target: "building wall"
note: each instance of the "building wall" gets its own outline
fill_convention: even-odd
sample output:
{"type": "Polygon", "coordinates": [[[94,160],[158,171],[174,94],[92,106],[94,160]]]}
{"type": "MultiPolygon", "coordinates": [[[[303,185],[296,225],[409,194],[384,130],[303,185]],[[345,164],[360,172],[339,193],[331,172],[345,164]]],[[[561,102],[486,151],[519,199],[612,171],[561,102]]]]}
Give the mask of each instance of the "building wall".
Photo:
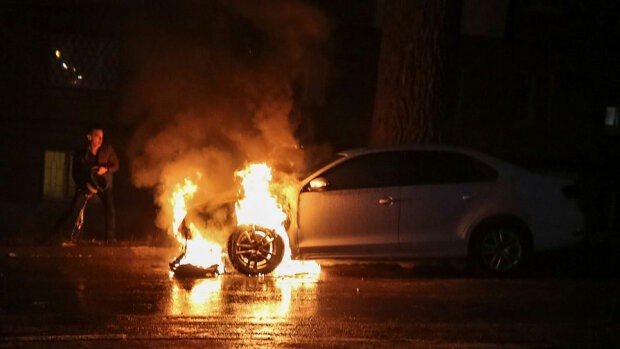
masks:
{"type": "MultiPolygon", "coordinates": [[[[69,158],[75,148],[84,143],[87,124],[94,123],[102,125],[105,131],[105,141],[113,144],[121,160],[121,169],[115,177],[118,230],[126,238],[152,233],[154,210],[150,192],[137,190],[130,185],[129,166],[124,150],[132,131],[119,121],[122,80],[122,58],[123,24],[128,18],[121,1],[63,1],[45,2],[24,0],[20,1],[5,1],[0,4],[1,39],[4,51],[0,63],[0,71],[3,81],[0,85],[0,155],[3,159],[0,169],[1,182],[0,187],[0,219],[6,223],[0,237],[19,234],[28,230],[36,230],[39,235],[49,234],[55,221],[68,206],[72,196],[71,187],[67,187],[65,199],[44,197],[45,151],[65,152],[69,158]],[[76,68],[76,73],[71,76],[65,74],[76,68]],[[61,57],[56,57],[55,51],[60,48],[61,57]],[[62,63],[67,63],[68,69],[63,68],[62,63]]],[[[102,238],[103,226],[94,224],[101,220],[102,209],[92,209],[91,230],[93,237],[102,238]]]]}

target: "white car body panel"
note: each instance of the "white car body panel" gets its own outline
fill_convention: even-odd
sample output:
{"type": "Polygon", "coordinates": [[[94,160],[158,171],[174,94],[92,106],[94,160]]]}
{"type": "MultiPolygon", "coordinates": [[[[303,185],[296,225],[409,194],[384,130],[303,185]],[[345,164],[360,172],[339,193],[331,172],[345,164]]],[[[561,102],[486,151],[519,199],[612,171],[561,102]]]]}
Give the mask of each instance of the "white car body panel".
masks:
{"type": "Polygon", "coordinates": [[[398,196],[399,187],[394,188],[376,188],[304,193],[299,205],[299,212],[303,212],[299,217],[299,226],[304,227],[309,227],[311,234],[306,234],[304,229],[302,234],[298,234],[298,243],[300,247],[311,247],[386,244],[398,244],[398,206],[385,206],[378,203],[380,199],[387,196],[398,196]]]}
{"type": "Polygon", "coordinates": [[[467,183],[463,184],[431,185],[416,185],[402,187],[401,196],[399,200],[401,207],[399,230],[399,241],[404,249],[409,250],[416,255],[433,255],[437,256],[460,255],[466,252],[466,245],[463,232],[467,226],[468,222],[475,219],[471,214],[481,214],[480,211],[487,212],[480,205],[486,203],[491,195],[492,184],[486,183],[467,183]]]}
{"type": "Polygon", "coordinates": [[[497,181],[483,182],[410,186],[384,188],[343,190],[318,192],[302,192],[299,197],[298,220],[294,250],[300,251],[300,258],[329,257],[382,257],[403,258],[438,257],[463,257],[467,255],[469,240],[474,229],[486,218],[496,216],[509,216],[520,220],[531,230],[534,251],[559,247],[579,241],[572,233],[582,230],[583,219],[575,200],[569,200],[564,197],[561,190],[569,181],[537,175],[493,157],[467,149],[445,146],[413,146],[389,149],[363,149],[346,152],[345,157],[333,162],[307,177],[301,184],[301,188],[330,168],[357,156],[381,151],[420,150],[431,150],[461,153],[481,161],[494,168],[498,173],[497,181]],[[397,250],[381,249],[376,251],[366,248],[351,254],[326,247],[356,245],[360,246],[389,245],[397,242],[397,250]],[[391,195],[395,200],[388,210],[381,211],[385,206],[378,204],[378,198],[391,195]],[[304,249],[317,252],[304,253],[304,249]]]}

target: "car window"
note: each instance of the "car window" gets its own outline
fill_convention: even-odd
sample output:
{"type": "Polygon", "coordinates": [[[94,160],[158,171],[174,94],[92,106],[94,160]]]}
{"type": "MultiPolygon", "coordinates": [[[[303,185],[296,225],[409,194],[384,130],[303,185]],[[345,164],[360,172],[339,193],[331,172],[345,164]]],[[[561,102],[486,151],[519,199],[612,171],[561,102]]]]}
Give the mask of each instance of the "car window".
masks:
{"type": "Polygon", "coordinates": [[[376,153],[359,156],[343,162],[324,172],[321,176],[327,179],[328,185],[327,190],[335,190],[397,186],[399,181],[397,171],[399,159],[399,152],[385,152],[383,153],[376,153]]]}
{"type": "Polygon", "coordinates": [[[309,177],[308,176],[324,167],[337,160],[345,156],[341,154],[335,154],[325,159],[310,163],[307,167],[308,169],[302,174],[301,178],[309,177]]]}
{"type": "Polygon", "coordinates": [[[495,169],[484,163],[469,156],[459,153],[447,151],[404,151],[401,166],[399,171],[401,176],[400,181],[404,185],[444,184],[451,183],[478,182],[483,182],[496,181],[498,174],[495,169]]]}

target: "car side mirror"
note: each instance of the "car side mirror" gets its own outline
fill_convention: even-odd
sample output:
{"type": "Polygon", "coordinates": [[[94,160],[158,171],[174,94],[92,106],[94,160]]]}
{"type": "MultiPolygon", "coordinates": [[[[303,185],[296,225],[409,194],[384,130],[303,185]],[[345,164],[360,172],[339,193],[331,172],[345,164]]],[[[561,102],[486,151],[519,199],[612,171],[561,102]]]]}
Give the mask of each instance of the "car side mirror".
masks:
{"type": "Polygon", "coordinates": [[[328,181],[323,177],[319,177],[315,178],[309,182],[309,188],[308,186],[309,191],[316,192],[324,191],[327,187],[328,185],[328,181]]]}

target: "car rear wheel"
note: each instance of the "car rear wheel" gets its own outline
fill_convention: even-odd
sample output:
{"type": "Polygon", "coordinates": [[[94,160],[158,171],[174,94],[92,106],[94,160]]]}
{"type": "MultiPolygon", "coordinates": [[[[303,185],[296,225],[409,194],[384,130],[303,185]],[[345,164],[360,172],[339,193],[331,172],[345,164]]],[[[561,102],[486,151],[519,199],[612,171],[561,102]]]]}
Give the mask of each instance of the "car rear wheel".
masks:
{"type": "Polygon", "coordinates": [[[486,228],[473,237],[472,246],[470,252],[470,256],[473,260],[474,266],[485,271],[499,274],[503,274],[511,272],[521,266],[529,253],[529,247],[525,238],[525,234],[518,229],[513,227],[500,225],[486,228]]]}
{"type": "Polygon", "coordinates": [[[255,226],[241,226],[229,236],[227,247],[229,259],[236,270],[247,275],[252,275],[267,274],[273,271],[279,265],[282,260],[284,252],[284,246],[283,239],[273,230],[255,226]]]}

